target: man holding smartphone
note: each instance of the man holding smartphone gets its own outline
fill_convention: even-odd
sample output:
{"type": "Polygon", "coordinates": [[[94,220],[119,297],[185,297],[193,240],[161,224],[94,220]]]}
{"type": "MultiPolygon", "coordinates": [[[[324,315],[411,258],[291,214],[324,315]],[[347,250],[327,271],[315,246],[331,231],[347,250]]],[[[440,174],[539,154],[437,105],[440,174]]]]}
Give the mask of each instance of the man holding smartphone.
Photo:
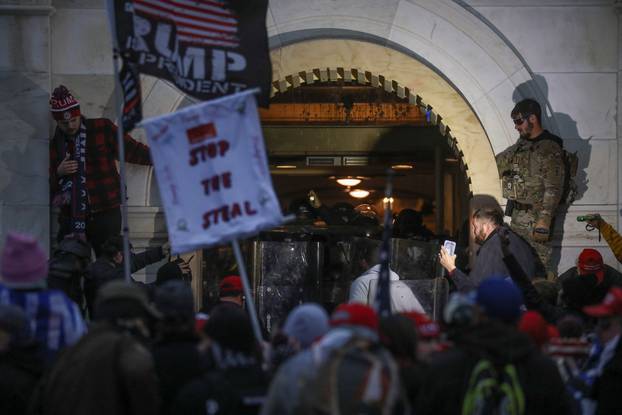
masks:
{"type": "Polygon", "coordinates": [[[477,287],[482,280],[492,277],[508,277],[510,273],[503,260],[504,255],[502,250],[500,233],[506,234],[510,243],[509,248],[524,269],[525,274],[532,278],[536,275],[539,261],[532,247],[521,237],[504,225],[502,212],[499,207],[485,207],[475,210],[472,216],[471,226],[475,241],[480,247],[476,255],[473,267],[467,275],[455,266],[456,256],[449,254],[445,248],[441,247],[439,254],[439,262],[448,273],[448,277],[455,285],[459,291],[469,291],[477,287]]]}
{"type": "MultiPolygon", "coordinates": [[[[50,190],[52,197],[52,204],[60,208],[58,242],[71,233],[79,239],[88,240],[98,257],[100,253],[101,245],[111,236],[119,235],[121,230],[120,195],[120,179],[116,164],[118,158],[117,127],[110,119],[101,118],[89,119],[82,116],[79,103],[65,86],[61,85],[54,90],[50,99],[50,112],[58,125],[50,142],[50,190]]],[[[126,162],[148,166],[152,164],[148,147],[126,134],[124,138],[126,162]]]]}

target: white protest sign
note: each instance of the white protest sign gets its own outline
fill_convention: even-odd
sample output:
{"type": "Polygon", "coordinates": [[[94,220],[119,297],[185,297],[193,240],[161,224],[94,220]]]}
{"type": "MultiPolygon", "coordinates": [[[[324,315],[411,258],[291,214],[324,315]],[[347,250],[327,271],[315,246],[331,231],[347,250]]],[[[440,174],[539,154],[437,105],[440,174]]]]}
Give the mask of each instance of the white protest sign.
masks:
{"type": "Polygon", "coordinates": [[[283,218],[278,200],[273,190],[255,98],[252,90],[195,105],[171,114],[146,120],[142,124],[147,134],[173,252],[180,253],[253,235],[262,230],[282,224],[283,218]]]}

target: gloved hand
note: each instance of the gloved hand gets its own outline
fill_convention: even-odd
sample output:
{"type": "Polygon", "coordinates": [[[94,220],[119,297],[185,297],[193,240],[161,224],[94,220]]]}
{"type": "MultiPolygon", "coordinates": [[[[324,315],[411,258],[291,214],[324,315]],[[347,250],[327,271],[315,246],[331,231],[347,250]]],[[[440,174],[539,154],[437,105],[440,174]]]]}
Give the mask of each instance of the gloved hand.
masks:
{"type": "Polygon", "coordinates": [[[548,228],[540,227],[535,227],[532,236],[534,241],[538,242],[543,243],[548,241],[550,236],[548,228]]]}

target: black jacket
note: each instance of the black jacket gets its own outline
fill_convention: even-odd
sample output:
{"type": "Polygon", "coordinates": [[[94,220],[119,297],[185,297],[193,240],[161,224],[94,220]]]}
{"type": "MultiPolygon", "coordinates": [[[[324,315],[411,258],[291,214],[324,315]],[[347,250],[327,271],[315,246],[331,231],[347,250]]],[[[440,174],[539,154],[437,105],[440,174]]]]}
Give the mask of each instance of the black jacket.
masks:
{"type": "Polygon", "coordinates": [[[491,320],[476,326],[467,328],[455,337],[455,346],[447,351],[435,355],[430,362],[426,377],[417,399],[416,414],[460,414],[472,370],[481,358],[488,358],[494,365],[514,364],[525,398],[525,414],[567,414],[572,412],[570,399],[554,362],[540,353],[525,334],[519,332],[513,327],[491,320]]]}
{"type": "Polygon", "coordinates": [[[4,353],[0,353],[0,414],[11,414],[18,415],[27,413],[27,409],[32,395],[36,388],[37,383],[43,374],[44,369],[44,365],[43,361],[40,357],[40,351],[38,345],[34,344],[29,346],[15,347],[4,353]]]}
{"type": "MultiPolygon", "coordinates": [[[[101,255],[96,261],[91,264],[85,277],[85,296],[90,316],[92,317],[94,300],[98,290],[106,283],[118,279],[124,279],[124,268],[123,264],[116,264],[101,255]]],[[[130,273],[136,272],[151,264],[162,260],[164,257],[161,247],[147,249],[143,252],[136,254],[131,252],[130,273]]]]}
{"type": "Polygon", "coordinates": [[[594,385],[592,397],[597,403],[596,415],[616,415],[622,413],[622,399],[620,399],[620,393],[622,390],[622,341],[618,341],[614,356],[605,366],[601,375],[596,381],[594,385]]]}
{"type": "Polygon", "coordinates": [[[511,230],[507,226],[503,225],[492,232],[480,247],[476,255],[472,269],[468,275],[457,268],[450,276],[450,280],[454,283],[457,289],[464,292],[476,288],[482,280],[495,276],[499,277],[510,276],[510,272],[503,260],[502,242],[499,233],[505,233],[509,241],[509,249],[522,266],[526,275],[532,278],[536,273],[538,258],[533,249],[525,240],[511,230]]]}

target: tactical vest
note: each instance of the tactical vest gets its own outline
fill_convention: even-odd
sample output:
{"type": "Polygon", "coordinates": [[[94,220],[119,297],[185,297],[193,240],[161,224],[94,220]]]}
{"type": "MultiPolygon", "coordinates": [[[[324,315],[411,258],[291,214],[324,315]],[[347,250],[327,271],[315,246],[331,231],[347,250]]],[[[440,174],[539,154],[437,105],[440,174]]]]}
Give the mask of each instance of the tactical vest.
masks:
{"type": "Polygon", "coordinates": [[[538,142],[523,141],[516,145],[511,161],[511,172],[502,177],[502,181],[503,197],[524,204],[533,204],[542,200],[544,189],[541,179],[537,173],[538,169],[538,164],[534,156],[535,152],[538,151],[538,142]]]}

